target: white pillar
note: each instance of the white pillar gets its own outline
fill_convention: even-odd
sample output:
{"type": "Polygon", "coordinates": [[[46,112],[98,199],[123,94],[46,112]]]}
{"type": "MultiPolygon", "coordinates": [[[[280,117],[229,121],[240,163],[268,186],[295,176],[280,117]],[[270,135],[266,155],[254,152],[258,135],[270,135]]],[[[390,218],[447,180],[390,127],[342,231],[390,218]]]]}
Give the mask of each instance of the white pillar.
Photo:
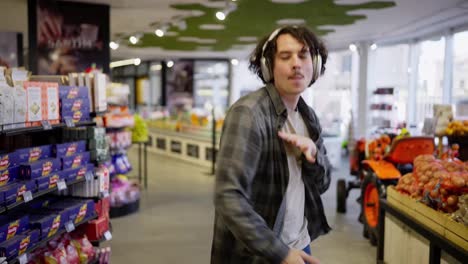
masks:
{"type": "Polygon", "coordinates": [[[407,107],[407,114],[406,112],[408,122],[408,126],[410,127],[417,124],[417,94],[417,86],[419,70],[418,67],[419,63],[420,51],[420,44],[416,42],[410,44],[410,51],[409,68],[408,72],[409,76],[408,80],[409,80],[408,98],[407,107]]]}
{"type": "Polygon", "coordinates": [[[442,103],[445,104],[451,104],[452,102],[452,96],[453,86],[452,88],[453,80],[453,35],[450,31],[445,34],[445,46],[444,67],[443,84],[442,103]]]}
{"type": "Polygon", "coordinates": [[[353,83],[352,87],[353,107],[352,105],[354,124],[355,138],[366,137],[368,133],[368,124],[369,110],[368,99],[369,95],[368,82],[368,77],[369,47],[368,43],[360,43],[358,46],[358,54],[353,53],[353,83]]]}

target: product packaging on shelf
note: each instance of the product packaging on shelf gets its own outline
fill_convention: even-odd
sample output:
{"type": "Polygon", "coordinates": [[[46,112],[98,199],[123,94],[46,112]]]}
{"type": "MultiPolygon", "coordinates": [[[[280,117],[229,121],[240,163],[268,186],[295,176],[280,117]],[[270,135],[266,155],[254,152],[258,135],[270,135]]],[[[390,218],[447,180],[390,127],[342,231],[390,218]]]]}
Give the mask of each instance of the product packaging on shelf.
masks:
{"type": "Polygon", "coordinates": [[[46,101],[47,108],[46,106],[47,111],[44,112],[48,115],[46,115],[46,120],[57,120],[57,122],[60,118],[59,113],[59,102],[58,83],[44,82],[42,85],[43,100],[47,100],[46,101]]]}
{"type": "Polygon", "coordinates": [[[57,187],[57,184],[59,180],[66,180],[66,179],[63,172],[61,171],[57,171],[48,176],[45,176],[35,179],[37,187],[38,192],[50,189],[57,187]]]}
{"type": "Polygon", "coordinates": [[[90,110],[90,105],[88,100],[85,98],[78,98],[76,99],[62,99],[61,104],[61,109],[62,113],[70,113],[78,111],[82,111],[86,109],[90,110]]]}
{"type": "Polygon", "coordinates": [[[90,119],[90,110],[89,108],[85,108],[80,110],[68,112],[62,112],[62,119],[64,120],[69,119],[73,120],[74,123],[81,122],[89,121],[90,119]]]}
{"type": "Polygon", "coordinates": [[[84,153],[73,154],[75,155],[64,157],[62,159],[62,168],[63,170],[80,168],[80,167],[84,166],[89,163],[90,159],[90,153],[88,152],[82,152],[84,153]]]}
{"type": "Polygon", "coordinates": [[[15,181],[19,176],[20,167],[18,166],[14,166],[16,167],[11,167],[2,171],[0,171],[0,187],[3,186],[4,186],[15,181]]]}
{"type": "Polygon", "coordinates": [[[0,219],[0,243],[1,243],[14,237],[18,234],[20,234],[24,232],[28,229],[29,225],[29,216],[27,215],[17,216],[19,215],[13,215],[11,216],[2,216],[0,219]]]}
{"type": "Polygon", "coordinates": [[[52,146],[50,145],[46,145],[42,146],[29,148],[18,149],[16,152],[18,163],[28,163],[52,157],[52,146]]]}
{"type": "Polygon", "coordinates": [[[6,153],[0,154],[0,170],[4,170],[10,167],[16,166],[19,165],[18,158],[18,156],[16,152],[12,152],[10,153],[6,153]]]}
{"type": "Polygon", "coordinates": [[[43,120],[43,110],[44,104],[43,100],[41,84],[36,82],[25,82],[24,87],[26,91],[27,107],[26,121],[31,123],[34,125],[43,120]]]}
{"type": "Polygon", "coordinates": [[[61,169],[61,164],[60,159],[56,158],[49,158],[51,159],[47,159],[36,161],[36,162],[21,164],[20,167],[20,177],[23,179],[35,179],[40,177],[49,175],[52,173],[61,169]]]}
{"type": "Polygon", "coordinates": [[[53,148],[53,154],[57,157],[71,156],[72,155],[84,152],[86,151],[86,141],[76,141],[78,142],[73,142],[60,144],[56,144],[53,148]]]}
{"type": "Polygon", "coordinates": [[[68,199],[70,200],[65,200],[54,203],[48,206],[53,209],[66,210],[68,211],[68,220],[66,221],[70,221],[75,224],[79,224],[85,219],[92,216],[95,210],[94,201],[90,200],[80,200],[68,199]]]}
{"type": "Polygon", "coordinates": [[[59,95],[60,99],[68,99],[85,98],[89,98],[88,88],[84,86],[60,86],[59,89],[59,95]]]}
{"type": "Polygon", "coordinates": [[[12,127],[9,126],[14,123],[14,88],[10,87],[7,85],[0,85],[0,124],[5,125],[3,126],[7,129],[12,127]]]}
{"type": "Polygon", "coordinates": [[[109,219],[106,217],[99,217],[98,219],[92,220],[85,226],[86,230],[86,235],[90,240],[94,240],[95,241],[100,240],[103,236],[105,232],[109,230],[109,219]]]}
{"type": "Polygon", "coordinates": [[[36,184],[35,181],[20,181],[18,182],[13,182],[5,186],[1,187],[0,188],[0,199],[1,203],[5,203],[8,205],[18,202],[23,200],[23,194],[28,191],[34,192],[36,188],[36,184]]]}
{"type": "Polygon", "coordinates": [[[34,214],[30,215],[30,224],[31,228],[36,228],[40,230],[40,234],[41,240],[45,239],[54,235],[55,235],[61,226],[62,218],[61,214],[58,214],[51,213],[47,214],[34,214]]]}
{"type": "Polygon", "coordinates": [[[33,247],[39,242],[40,233],[38,229],[32,229],[34,230],[29,230],[18,236],[21,240],[20,239],[20,244],[18,252],[19,257],[20,256],[33,247]]]}
{"type": "Polygon", "coordinates": [[[14,124],[15,122],[14,127],[16,128],[25,127],[26,120],[27,114],[27,94],[25,90],[22,86],[18,85],[16,85],[14,91],[14,124]]]}
{"type": "Polygon", "coordinates": [[[94,110],[95,112],[99,112],[106,111],[107,109],[107,103],[106,92],[107,86],[106,75],[102,73],[95,73],[94,76],[93,98],[94,100],[94,110]]]}
{"type": "Polygon", "coordinates": [[[0,244],[0,256],[7,258],[12,258],[18,256],[18,252],[20,247],[20,245],[22,238],[18,237],[14,237],[16,238],[11,239],[0,244]]]}

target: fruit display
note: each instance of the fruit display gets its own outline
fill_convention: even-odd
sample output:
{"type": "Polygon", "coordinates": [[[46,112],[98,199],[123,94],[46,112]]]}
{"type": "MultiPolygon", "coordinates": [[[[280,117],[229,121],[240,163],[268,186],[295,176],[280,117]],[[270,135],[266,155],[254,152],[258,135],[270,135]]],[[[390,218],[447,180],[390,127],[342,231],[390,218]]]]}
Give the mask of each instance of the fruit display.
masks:
{"type": "Polygon", "coordinates": [[[369,141],[367,147],[367,156],[366,154],[367,159],[376,160],[382,160],[386,153],[389,151],[391,143],[391,139],[388,135],[384,134],[379,137],[379,138],[369,141]]]}
{"type": "Polygon", "coordinates": [[[456,120],[451,122],[450,122],[445,130],[445,134],[449,136],[468,136],[468,120],[460,121],[462,120],[456,120]]]}
{"type": "Polygon", "coordinates": [[[432,208],[448,213],[453,213],[459,209],[458,201],[459,197],[468,193],[468,162],[464,163],[452,157],[445,159],[437,159],[432,155],[420,155],[414,161],[414,168],[412,173],[405,174],[399,181],[396,187],[398,191],[419,200],[432,208]]]}

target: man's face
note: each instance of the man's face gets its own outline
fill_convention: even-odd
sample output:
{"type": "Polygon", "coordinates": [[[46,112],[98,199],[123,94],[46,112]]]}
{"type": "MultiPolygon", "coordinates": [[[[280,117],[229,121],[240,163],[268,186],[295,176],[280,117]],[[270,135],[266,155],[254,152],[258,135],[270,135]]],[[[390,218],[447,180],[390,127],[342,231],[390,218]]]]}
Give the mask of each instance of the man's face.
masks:
{"type": "Polygon", "coordinates": [[[274,59],[274,67],[273,71],[274,79],[274,83],[280,94],[285,96],[300,95],[310,83],[312,78],[313,69],[311,55],[309,49],[309,47],[299,41],[289,34],[283,34],[278,37],[276,42],[277,46],[277,50],[274,59]]]}

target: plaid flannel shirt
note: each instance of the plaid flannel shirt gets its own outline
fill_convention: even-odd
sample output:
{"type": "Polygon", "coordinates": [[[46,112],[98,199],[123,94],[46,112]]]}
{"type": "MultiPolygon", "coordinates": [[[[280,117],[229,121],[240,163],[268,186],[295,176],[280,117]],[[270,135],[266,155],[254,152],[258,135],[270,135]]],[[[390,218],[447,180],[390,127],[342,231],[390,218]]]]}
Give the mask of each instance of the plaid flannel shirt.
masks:
{"type": "MultiPolygon", "coordinates": [[[[228,111],[223,128],[220,147],[217,158],[215,190],[215,220],[211,256],[211,264],[282,263],[290,248],[280,240],[280,235],[285,213],[284,197],[289,178],[289,173],[283,140],[278,137],[278,132],[287,120],[287,111],[275,87],[270,84],[238,100],[228,111]]],[[[316,163],[309,163],[302,154],[302,177],[305,187],[305,213],[308,223],[308,232],[312,240],[323,234],[329,232],[330,228],[325,217],[320,195],[326,191],[330,184],[330,166],[323,143],[319,122],[313,110],[300,97],[298,109],[306,124],[310,136],[318,148],[316,163]]]]}

